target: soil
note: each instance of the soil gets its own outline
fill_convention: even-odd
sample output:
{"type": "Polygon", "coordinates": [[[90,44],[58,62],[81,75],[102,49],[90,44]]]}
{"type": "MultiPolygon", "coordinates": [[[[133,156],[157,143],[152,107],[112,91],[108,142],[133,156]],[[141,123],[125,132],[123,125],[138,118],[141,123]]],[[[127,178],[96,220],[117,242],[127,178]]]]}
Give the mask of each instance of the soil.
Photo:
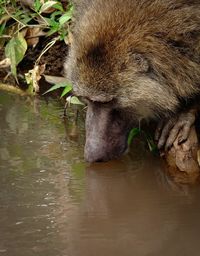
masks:
{"type": "MultiPolygon", "coordinates": [[[[45,68],[44,75],[59,76],[63,76],[64,74],[63,69],[63,65],[67,54],[68,48],[64,41],[59,41],[54,45],[42,56],[39,65],[45,64],[45,68]]],[[[24,90],[27,86],[23,78],[25,73],[26,73],[33,68],[36,61],[39,56],[44,48],[51,39],[41,38],[40,41],[35,48],[29,47],[25,56],[21,63],[19,64],[17,69],[19,77],[19,82],[20,86],[24,90]]],[[[0,69],[0,80],[8,84],[17,85],[16,81],[12,75],[8,75],[9,73],[9,68],[4,68],[6,69],[0,69]]],[[[0,49],[0,60],[3,60],[5,58],[4,51],[3,49],[0,49]]],[[[41,83],[44,83],[43,79],[41,79],[41,83]]],[[[50,86],[46,85],[46,86],[43,85],[45,88],[50,86]]]]}
{"type": "MultiPolygon", "coordinates": [[[[65,58],[67,54],[67,46],[63,41],[59,41],[54,45],[41,57],[40,64],[46,64],[45,73],[43,74],[55,76],[59,76],[63,75],[63,66],[65,58]]],[[[45,46],[49,41],[49,38],[48,41],[44,40],[41,44],[39,42],[37,47],[34,49],[29,48],[26,55],[24,59],[20,64],[18,68],[20,73],[24,73],[33,68],[35,62],[41,53],[45,46]]]]}

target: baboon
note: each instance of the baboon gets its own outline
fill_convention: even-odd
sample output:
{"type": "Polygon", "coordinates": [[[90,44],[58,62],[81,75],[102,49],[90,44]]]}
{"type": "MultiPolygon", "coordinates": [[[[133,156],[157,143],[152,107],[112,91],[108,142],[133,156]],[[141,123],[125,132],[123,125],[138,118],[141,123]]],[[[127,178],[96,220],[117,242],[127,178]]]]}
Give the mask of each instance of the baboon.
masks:
{"type": "Polygon", "coordinates": [[[200,89],[200,0],[111,0],[107,1],[97,0],[78,0],[74,2],[75,8],[74,19],[72,27],[71,45],[65,65],[66,76],[72,82],[74,93],[87,103],[85,158],[88,162],[105,161],[119,156],[127,149],[127,137],[131,128],[142,120],[157,120],[159,124],[156,133],[159,148],[169,148],[179,135],[179,143],[186,140],[191,126],[195,120],[195,115],[193,105],[194,99],[198,96],[200,89]]]}

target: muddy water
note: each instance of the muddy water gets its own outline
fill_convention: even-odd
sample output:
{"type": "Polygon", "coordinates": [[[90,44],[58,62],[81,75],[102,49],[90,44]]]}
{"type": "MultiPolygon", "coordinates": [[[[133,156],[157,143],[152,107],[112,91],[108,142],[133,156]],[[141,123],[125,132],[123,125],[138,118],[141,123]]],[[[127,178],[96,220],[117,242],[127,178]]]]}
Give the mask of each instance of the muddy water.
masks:
{"type": "Polygon", "coordinates": [[[69,120],[64,123],[62,119],[62,109],[60,105],[53,101],[32,100],[7,94],[0,92],[0,255],[13,256],[61,256],[166,256],[174,256],[178,255],[193,256],[200,256],[200,188],[175,184],[163,173],[163,164],[146,150],[142,142],[133,145],[131,152],[120,160],[104,164],[86,165],[83,159],[83,144],[84,138],[83,121],[79,120],[78,129],[73,125],[74,115],[69,113],[69,120]]]}

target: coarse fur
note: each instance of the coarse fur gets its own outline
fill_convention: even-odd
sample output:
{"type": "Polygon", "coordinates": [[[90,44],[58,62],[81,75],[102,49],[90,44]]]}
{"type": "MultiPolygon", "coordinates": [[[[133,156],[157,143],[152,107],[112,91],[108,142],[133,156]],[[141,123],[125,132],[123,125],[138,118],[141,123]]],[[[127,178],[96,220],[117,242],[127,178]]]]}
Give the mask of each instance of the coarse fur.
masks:
{"type": "MultiPolygon", "coordinates": [[[[131,127],[130,123],[134,120],[164,118],[176,113],[180,108],[181,102],[185,102],[199,94],[200,88],[200,0],[111,0],[107,1],[97,0],[77,1],[75,3],[74,25],[72,31],[72,42],[67,60],[65,64],[66,74],[68,78],[73,84],[74,93],[92,103],[96,102],[105,108],[105,103],[110,104],[109,109],[116,110],[120,115],[120,119],[126,119],[129,125],[125,125],[128,131],[131,127]]],[[[94,110],[94,106],[89,109],[94,110]]],[[[113,152],[109,158],[113,157],[113,152]]]]}

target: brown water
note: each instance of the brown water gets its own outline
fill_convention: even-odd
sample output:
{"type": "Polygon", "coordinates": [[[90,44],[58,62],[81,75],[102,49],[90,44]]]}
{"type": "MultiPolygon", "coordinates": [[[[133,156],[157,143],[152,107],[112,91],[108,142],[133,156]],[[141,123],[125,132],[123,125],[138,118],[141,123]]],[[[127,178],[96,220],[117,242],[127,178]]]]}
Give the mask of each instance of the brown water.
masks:
{"type": "Polygon", "coordinates": [[[105,256],[195,256],[200,255],[200,188],[174,184],[169,178],[164,175],[161,162],[146,150],[142,142],[134,145],[130,153],[119,160],[104,164],[86,165],[83,158],[84,125],[82,119],[78,122],[78,131],[73,124],[73,114],[68,115],[70,120],[64,125],[62,118],[62,107],[51,99],[48,103],[41,100],[32,100],[11,95],[0,92],[0,255],[13,256],[105,256]]]}

